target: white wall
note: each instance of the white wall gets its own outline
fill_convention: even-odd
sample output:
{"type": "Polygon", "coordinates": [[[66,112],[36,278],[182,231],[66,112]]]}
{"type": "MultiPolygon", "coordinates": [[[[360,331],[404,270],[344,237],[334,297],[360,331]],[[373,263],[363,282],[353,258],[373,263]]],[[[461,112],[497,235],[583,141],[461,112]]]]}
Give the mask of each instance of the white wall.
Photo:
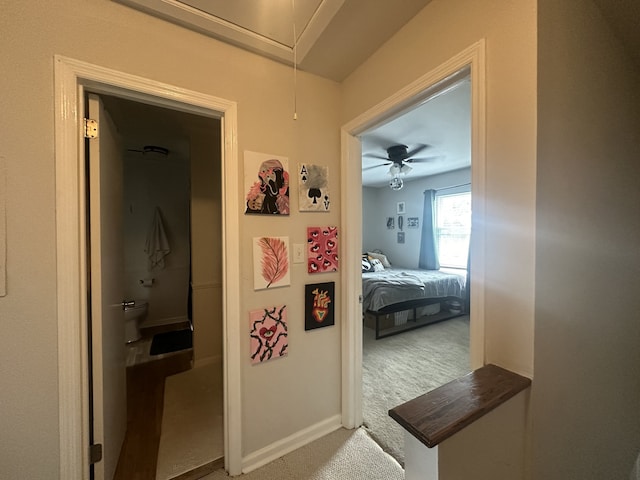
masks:
{"type": "MultiPolygon", "coordinates": [[[[0,320],[11,327],[11,334],[0,338],[0,361],[2,369],[0,476],[8,478],[54,479],[57,475],[59,459],[56,281],[53,63],[55,53],[233,101],[238,103],[238,149],[287,155],[293,164],[299,161],[328,165],[333,174],[332,211],[328,214],[293,214],[290,218],[272,219],[238,216],[243,240],[240,251],[249,252],[253,235],[288,235],[292,242],[303,243],[306,224],[340,224],[339,158],[340,94],[339,85],[299,71],[297,77],[298,121],[293,121],[292,102],[293,72],[290,68],[107,0],[63,0],[56,2],[2,2],[0,61],[6,72],[0,77],[0,130],[2,134],[0,157],[6,157],[7,179],[7,296],[0,298],[0,320]],[[38,444],[38,454],[33,456],[33,446],[38,444]]],[[[242,278],[241,303],[247,310],[285,301],[290,307],[290,357],[264,365],[250,366],[247,317],[233,319],[248,336],[243,344],[242,386],[243,448],[244,456],[340,413],[340,317],[336,326],[306,333],[302,322],[304,282],[336,280],[336,291],[340,291],[340,275],[308,276],[302,267],[294,266],[291,286],[272,292],[253,292],[251,257],[239,258],[242,278]],[[287,421],[282,421],[279,412],[287,412],[287,421]]],[[[293,199],[298,192],[295,184],[291,191],[293,199]]],[[[240,192],[243,178],[237,179],[240,192]]]]}
{"type": "Polygon", "coordinates": [[[539,1],[538,183],[537,208],[535,368],[532,397],[533,449],[533,479],[628,479],[640,447],[640,324],[637,313],[640,309],[640,164],[637,157],[640,150],[640,69],[620,43],[591,0],[539,1]]]}
{"type": "MultiPolygon", "coordinates": [[[[370,187],[363,187],[363,246],[368,252],[375,248],[382,250],[388,257],[393,266],[408,268],[418,268],[421,234],[422,219],[424,206],[424,191],[428,189],[442,189],[471,182],[470,169],[463,169],[416,180],[404,182],[404,187],[398,191],[394,191],[387,187],[374,188],[370,187]],[[397,241],[397,233],[400,232],[398,220],[397,207],[397,202],[405,202],[405,214],[403,214],[403,231],[405,235],[405,243],[400,245],[397,241]],[[418,228],[408,228],[408,217],[415,217],[419,219],[418,228]],[[394,217],[394,228],[389,230],[386,226],[387,217],[394,217]]],[[[447,193],[455,193],[455,189],[447,193]]]]}

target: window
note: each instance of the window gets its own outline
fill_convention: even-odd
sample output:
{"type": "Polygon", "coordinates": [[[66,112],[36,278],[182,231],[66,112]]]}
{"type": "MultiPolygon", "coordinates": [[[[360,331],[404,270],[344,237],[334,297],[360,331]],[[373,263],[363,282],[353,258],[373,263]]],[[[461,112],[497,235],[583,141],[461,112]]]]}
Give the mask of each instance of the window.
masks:
{"type": "Polygon", "coordinates": [[[466,269],[471,229],[471,192],[435,196],[436,237],[440,266],[445,267],[466,269]]]}

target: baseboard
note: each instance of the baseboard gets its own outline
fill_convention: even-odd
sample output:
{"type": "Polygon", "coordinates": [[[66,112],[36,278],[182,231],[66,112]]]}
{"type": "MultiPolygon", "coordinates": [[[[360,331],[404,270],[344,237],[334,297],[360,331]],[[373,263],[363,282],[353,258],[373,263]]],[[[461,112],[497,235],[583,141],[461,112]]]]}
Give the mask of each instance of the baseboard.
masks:
{"type": "Polygon", "coordinates": [[[341,415],[336,415],[291,435],[266,447],[252,453],[244,457],[242,463],[242,473],[248,473],[275,460],[332,432],[342,427],[341,419],[341,415]]]}

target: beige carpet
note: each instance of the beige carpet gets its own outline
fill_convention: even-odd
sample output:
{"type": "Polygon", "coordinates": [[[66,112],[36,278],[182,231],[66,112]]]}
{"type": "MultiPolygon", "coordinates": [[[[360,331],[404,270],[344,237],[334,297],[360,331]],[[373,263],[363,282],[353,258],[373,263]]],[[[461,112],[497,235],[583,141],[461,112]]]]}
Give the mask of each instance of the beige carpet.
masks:
{"type": "Polygon", "coordinates": [[[462,316],[389,337],[376,340],[373,329],[363,328],[363,416],[365,428],[378,443],[402,465],[404,465],[404,429],[387,415],[390,409],[463,375],[470,371],[469,348],[469,316],[462,316]]]}
{"type": "MultiPolygon", "coordinates": [[[[354,430],[340,429],[276,460],[261,468],[234,478],[245,480],[404,480],[404,472],[399,464],[373,441],[362,428],[354,430]]],[[[219,480],[229,478],[223,469],[201,478],[204,480],[219,480]]]]}
{"type": "Polygon", "coordinates": [[[156,480],[167,480],[223,457],[222,369],[218,362],[189,370],[166,378],[162,426],[156,474],[156,480]]]}

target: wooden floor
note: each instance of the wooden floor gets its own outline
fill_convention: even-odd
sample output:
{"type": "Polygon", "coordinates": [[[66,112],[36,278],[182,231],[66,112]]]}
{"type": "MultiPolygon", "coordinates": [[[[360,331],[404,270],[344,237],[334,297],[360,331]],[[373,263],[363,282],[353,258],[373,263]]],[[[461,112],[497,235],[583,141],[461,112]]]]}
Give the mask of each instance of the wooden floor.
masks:
{"type": "MultiPolygon", "coordinates": [[[[115,475],[113,480],[155,480],[162,421],[165,377],[190,369],[192,365],[193,350],[189,349],[169,354],[162,355],[155,359],[127,367],[127,431],[115,475]]],[[[140,342],[144,342],[148,340],[143,338],[140,342]]]]}

